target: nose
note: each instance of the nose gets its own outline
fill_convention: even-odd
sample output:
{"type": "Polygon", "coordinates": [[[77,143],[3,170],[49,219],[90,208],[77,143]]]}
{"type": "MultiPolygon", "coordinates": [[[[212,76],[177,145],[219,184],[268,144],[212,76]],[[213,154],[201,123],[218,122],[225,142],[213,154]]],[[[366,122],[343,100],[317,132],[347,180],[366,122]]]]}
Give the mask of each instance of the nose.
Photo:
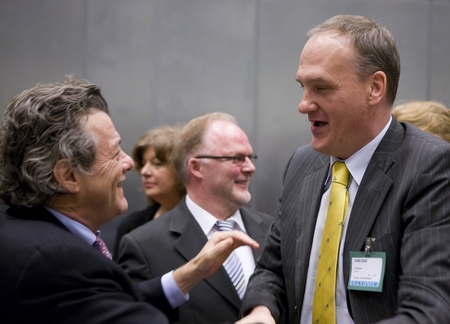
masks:
{"type": "Polygon", "coordinates": [[[143,166],[140,172],[141,176],[148,175],[151,173],[151,169],[150,164],[149,162],[146,162],[143,166]]]}
{"type": "Polygon", "coordinates": [[[298,106],[298,111],[303,114],[307,114],[313,111],[317,110],[317,106],[312,99],[312,97],[306,89],[304,89],[303,92],[302,98],[298,106]]]}
{"type": "Polygon", "coordinates": [[[122,151],[123,155],[124,153],[123,163],[123,167],[125,172],[130,170],[134,167],[134,163],[131,157],[124,152],[122,151]]]}
{"type": "Polygon", "coordinates": [[[242,165],[242,171],[246,173],[251,173],[251,174],[255,172],[256,168],[252,161],[249,157],[246,157],[244,163],[242,165]]]}

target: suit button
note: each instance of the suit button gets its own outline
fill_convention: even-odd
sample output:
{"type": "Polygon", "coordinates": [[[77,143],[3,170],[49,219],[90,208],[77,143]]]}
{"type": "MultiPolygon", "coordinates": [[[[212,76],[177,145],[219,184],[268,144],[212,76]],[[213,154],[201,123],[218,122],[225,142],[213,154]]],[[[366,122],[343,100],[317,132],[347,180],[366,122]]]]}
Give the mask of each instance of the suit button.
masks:
{"type": "Polygon", "coordinates": [[[295,313],[299,312],[298,311],[298,307],[297,304],[294,308],[295,313]]]}

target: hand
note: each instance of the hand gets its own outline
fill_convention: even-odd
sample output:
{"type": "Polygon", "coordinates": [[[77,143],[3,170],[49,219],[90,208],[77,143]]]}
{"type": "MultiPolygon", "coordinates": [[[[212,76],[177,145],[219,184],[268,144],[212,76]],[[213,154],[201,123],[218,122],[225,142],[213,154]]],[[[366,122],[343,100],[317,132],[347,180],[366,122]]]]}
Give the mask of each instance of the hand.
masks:
{"type": "Polygon", "coordinates": [[[218,270],[234,249],[246,245],[254,249],[259,248],[259,244],[245,233],[238,231],[231,231],[227,232],[215,232],[208,241],[196,257],[181,267],[175,270],[173,273],[174,278],[182,292],[186,293],[202,280],[212,275],[218,270]]]}
{"type": "Polygon", "coordinates": [[[192,261],[198,270],[204,278],[211,276],[220,268],[223,263],[229,256],[233,250],[241,246],[247,245],[255,249],[259,248],[259,244],[254,240],[244,233],[239,231],[230,231],[228,232],[215,232],[197,256],[192,261]]]}
{"type": "Polygon", "coordinates": [[[239,320],[240,321],[235,322],[235,324],[276,324],[274,319],[271,314],[270,310],[265,306],[257,306],[246,316],[239,320]]]}

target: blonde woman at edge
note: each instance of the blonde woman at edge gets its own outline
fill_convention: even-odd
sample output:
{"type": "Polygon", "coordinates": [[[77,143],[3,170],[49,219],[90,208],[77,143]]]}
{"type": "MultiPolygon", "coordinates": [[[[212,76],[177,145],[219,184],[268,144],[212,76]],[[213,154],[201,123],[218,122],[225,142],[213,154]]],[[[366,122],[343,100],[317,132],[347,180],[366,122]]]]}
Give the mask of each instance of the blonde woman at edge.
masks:
{"type": "Polygon", "coordinates": [[[422,130],[438,137],[450,143],[450,112],[448,108],[439,102],[433,101],[410,101],[398,105],[393,108],[392,113],[397,120],[401,122],[407,122],[414,125],[422,130]]]}

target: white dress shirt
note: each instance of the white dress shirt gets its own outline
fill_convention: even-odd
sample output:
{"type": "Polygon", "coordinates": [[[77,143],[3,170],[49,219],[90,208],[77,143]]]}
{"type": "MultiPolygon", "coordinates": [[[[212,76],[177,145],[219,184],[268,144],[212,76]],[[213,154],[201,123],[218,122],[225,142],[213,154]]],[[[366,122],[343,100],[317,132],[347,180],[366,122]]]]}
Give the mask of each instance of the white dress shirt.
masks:
{"type": "MultiPolygon", "coordinates": [[[[202,229],[207,238],[209,239],[215,231],[213,228],[218,219],[208,212],[193,202],[187,194],[186,197],[186,203],[187,207],[198,223],[202,229]]],[[[235,251],[239,258],[243,267],[244,277],[247,283],[250,277],[253,273],[255,268],[255,263],[253,254],[252,249],[248,246],[241,246],[235,250],[235,251]]],[[[238,229],[247,234],[239,209],[234,214],[227,218],[227,220],[232,220],[235,222],[238,229]]]]}

